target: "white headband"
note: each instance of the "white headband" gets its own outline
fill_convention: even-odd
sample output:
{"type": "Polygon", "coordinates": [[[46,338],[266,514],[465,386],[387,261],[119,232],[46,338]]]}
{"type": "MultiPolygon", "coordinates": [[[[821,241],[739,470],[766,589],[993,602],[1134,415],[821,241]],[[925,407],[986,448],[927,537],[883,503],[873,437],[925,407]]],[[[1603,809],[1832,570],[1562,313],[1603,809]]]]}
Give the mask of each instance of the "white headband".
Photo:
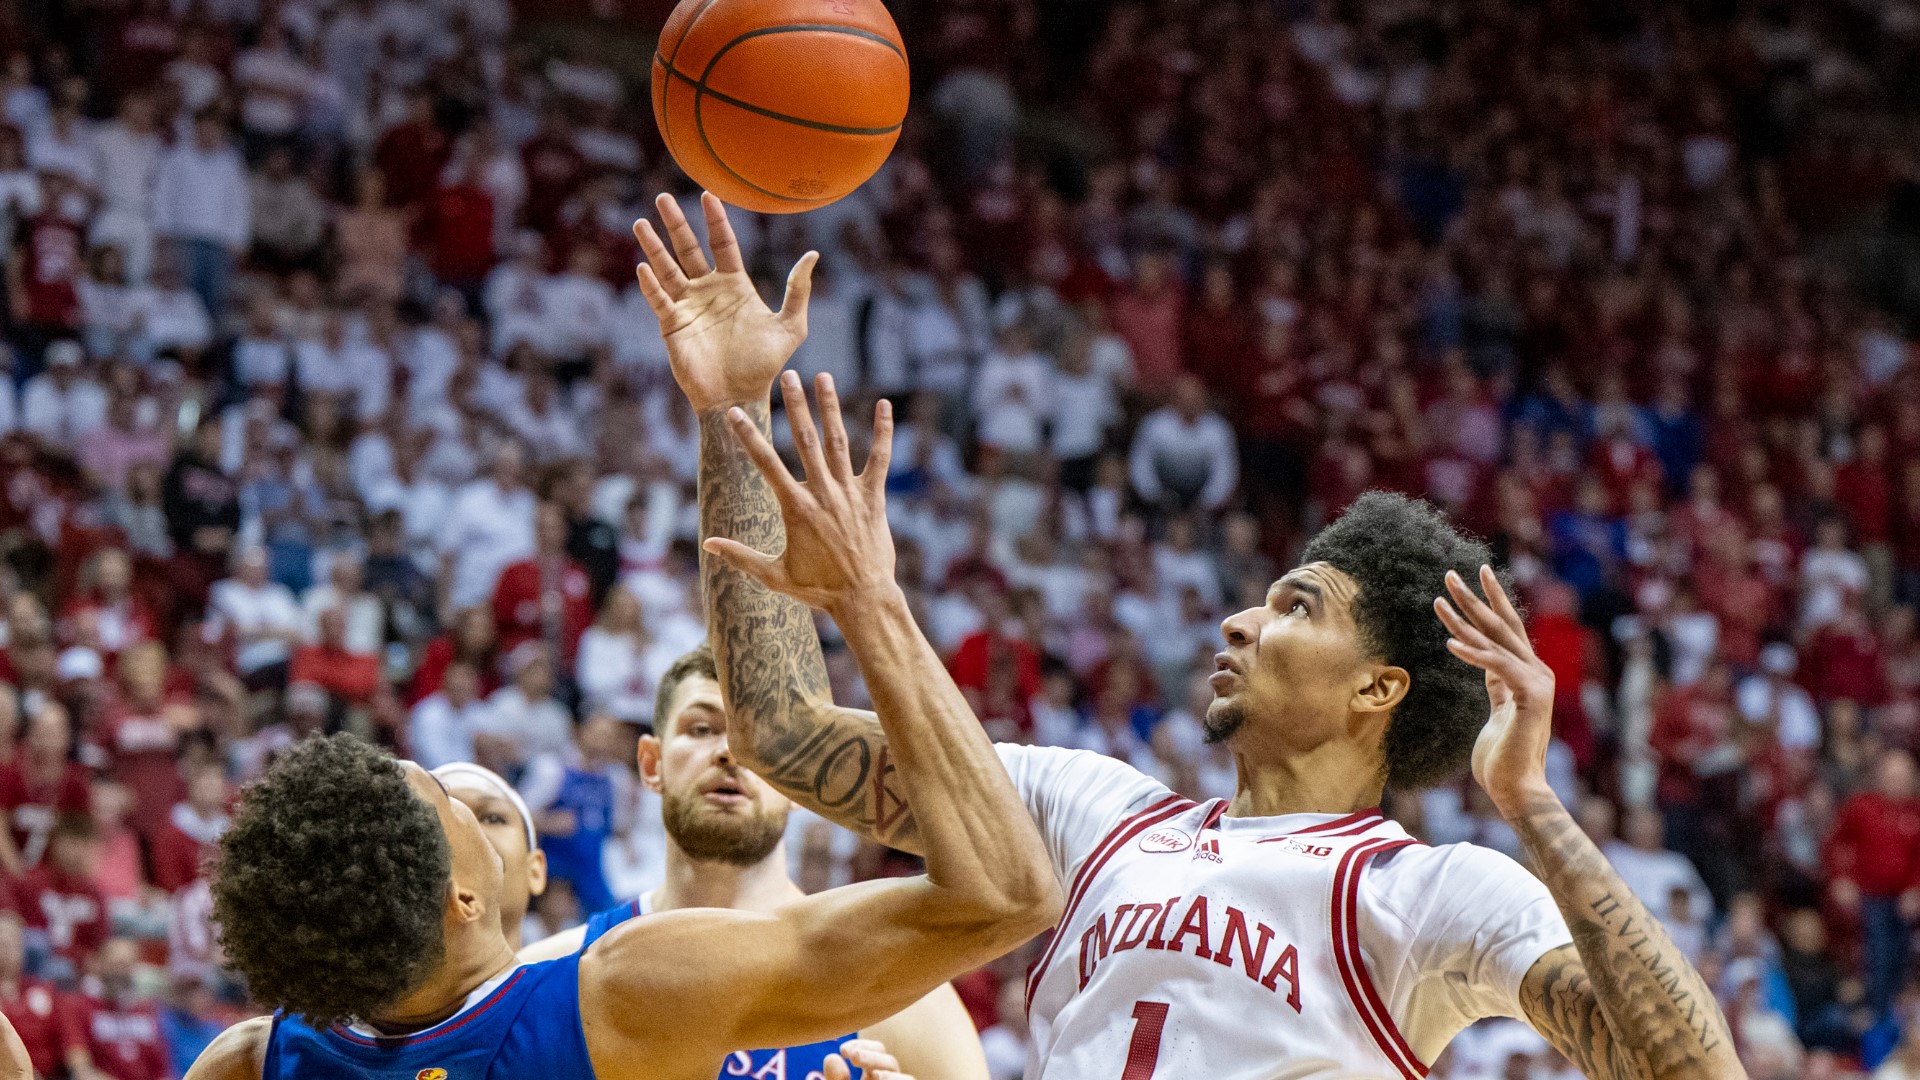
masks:
{"type": "Polygon", "coordinates": [[[450,789],[463,779],[510,802],[522,820],[530,852],[537,848],[537,837],[529,808],[519,793],[502,777],[485,767],[470,762],[452,762],[432,770],[432,774],[450,789]]]}

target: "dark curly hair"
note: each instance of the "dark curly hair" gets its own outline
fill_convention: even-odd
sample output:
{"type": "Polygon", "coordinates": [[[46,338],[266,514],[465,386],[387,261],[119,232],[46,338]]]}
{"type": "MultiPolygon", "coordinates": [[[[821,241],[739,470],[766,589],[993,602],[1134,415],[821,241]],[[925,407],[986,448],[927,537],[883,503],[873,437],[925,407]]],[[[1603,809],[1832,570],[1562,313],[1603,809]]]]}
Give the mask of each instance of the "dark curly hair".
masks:
{"type": "Polygon", "coordinates": [[[246,789],[229,830],[220,839],[212,884],[214,917],[228,964],[242,976],[253,999],[297,1015],[318,1026],[368,1018],[422,981],[444,956],[443,915],[452,862],[451,848],[434,811],[413,791],[392,756],[350,734],[310,738],[283,754],[262,779],[246,789]]]}
{"type": "MultiPolygon", "coordinates": [[[[1444,575],[1449,569],[1458,571],[1479,595],[1479,566],[1493,562],[1488,546],[1456,530],[1431,503],[1377,490],[1360,496],[1343,515],[1316,534],[1302,554],[1301,563],[1326,562],[1352,578],[1359,588],[1352,609],[1363,649],[1410,674],[1409,691],[1394,711],[1384,741],[1386,784],[1397,791],[1426,787],[1450,779],[1468,763],[1477,737],[1489,716],[1483,673],[1450,653],[1445,646],[1450,635],[1431,609],[1435,598],[1445,594],[1444,575]]],[[[1499,578],[1512,597],[1512,582],[1503,570],[1499,578]]]]}

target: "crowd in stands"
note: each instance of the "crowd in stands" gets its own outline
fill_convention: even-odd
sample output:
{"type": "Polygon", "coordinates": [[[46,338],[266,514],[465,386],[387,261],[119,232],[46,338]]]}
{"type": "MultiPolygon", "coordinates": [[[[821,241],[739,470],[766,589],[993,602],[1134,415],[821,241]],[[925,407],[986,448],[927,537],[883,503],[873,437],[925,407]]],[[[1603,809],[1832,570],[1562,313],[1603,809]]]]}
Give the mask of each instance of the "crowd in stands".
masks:
{"type": "MultiPolygon", "coordinates": [[[[1752,1076],[1920,1078],[1920,994],[1910,950],[1920,899],[1920,390],[1894,260],[1862,265],[1860,240],[1916,230],[1911,131],[1920,13],[1897,0],[1465,0],[1038,3],[1033,0],[922,0],[895,8],[915,61],[916,108],[893,160],[854,196],[803,216],[733,218],[769,296],[801,251],[822,251],[800,371],[831,371],[849,397],[894,397],[902,415],[889,485],[902,585],[993,736],[1111,753],[1195,796],[1231,793],[1234,765],[1197,727],[1222,615],[1256,603],[1314,529],[1369,487],[1421,494],[1491,541],[1522,586],[1537,648],[1558,675],[1554,781],[1583,824],[1717,989],[1752,1076]]],[[[653,883],[660,828],[630,766],[661,672],[704,636],[696,567],[698,425],[669,378],[657,325],[634,286],[631,224],[658,191],[696,199],[654,135],[644,87],[584,50],[527,46],[506,0],[27,0],[0,12],[0,365],[0,1002],[45,1076],[161,1080],[246,1006],[219,966],[201,863],[238,789],[302,736],[346,727],[430,765],[476,759],[515,779],[567,858],[529,922],[535,937],[653,883]],[[591,824],[568,812],[567,791],[603,783],[621,811],[591,824]]],[[[1491,1023],[1462,1035],[1434,1075],[1471,1080],[1572,1074],[1524,1025],[1491,1023]]],[[[1466,780],[1433,792],[1389,792],[1389,810],[1427,841],[1519,845],[1466,780]]],[[[1025,1042],[1019,954],[962,982],[998,1080],[1019,1077],[1025,1042]]],[[[797,814],[789,852],[808,889],[897,870],[903,860],[797,814]]],[[[823,624],[837,697],[862,704],[858,671],[823,624]]],[[[603,4],[601,30],[644,56],[651,30],[603,4]]]]}

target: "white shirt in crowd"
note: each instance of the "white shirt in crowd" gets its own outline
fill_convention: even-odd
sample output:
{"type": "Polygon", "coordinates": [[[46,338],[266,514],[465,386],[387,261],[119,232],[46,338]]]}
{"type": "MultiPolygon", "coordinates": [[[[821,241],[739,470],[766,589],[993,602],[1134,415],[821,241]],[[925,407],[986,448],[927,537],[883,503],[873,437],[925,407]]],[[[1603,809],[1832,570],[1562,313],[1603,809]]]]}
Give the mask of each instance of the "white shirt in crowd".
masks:
{"type": "Polygon", "coordinates": [[[289,658],[289,644],[277,635],[299,633],[302,626],[302,614],[293,594],[284,584],[270,580],[255,588],[238,579],[230,578],[215,583],[210,591],[208,616],[203,628],[203,637],[210,643],[217,642],[231,632],[237,640],[236,666],[245,674],[289,658]]]}
{"type": "Polygon", "coordinates": [[[1053,410],[1050,447],[1055,459],[1070,461],[1094,455],[1103,449],[1108,433],[1122,418],[1112,379],[1096,371],[1075,375],[1057,370],[1053,373],[1053,394],[1059,405],[1053,410]]]}
{"type": "Polygon", "coordinates": [[[1819,745],[1822,733],[1820,716],[1810,696],[1804,688],[1788,680],[1775,680],[1763,674],[1755,674],[1742,679],[1736,690],[1736,706],[1749,723],[1773,727],[1781,747],[1791,750],[1813,749],[1819,745]]]}
{"type": "Polygon", "coordinates": [[[1705,918],[1713,909],[1711,896],[1693,863],[1683,855],[1669,850],[1645,851],[1616,839],[1604,844],[1602,851],[1622,880],[1655,918],[1668,919],[1671,912],[1671,894],[1676,889],[1688,893],[1690,908],[1695,918],[1705,918]]]}
{"type": "Polygon", "coordinates": [[[456,706],[440,691],[424,698],[414,706],[409,717],[409,746],[412,757],[425,768],[433,769],[448,763],[474,761],[473,735],[485,729],[488,706],[485,701],[475,700],[463,706],[456,706]]]}
{"type": "Polygon", "coordinates": [[[642,724],[651,723],[658,672],[650,672],[643,640],[632,635],[610,633],[596,626],[588,628],[580,639],[576,664],[576,680],[590,708],[604,709],[620,720],[642,724]]]}
{"type": "Polygon", "coordinates": [[[1237,487],[1239,466],[1236,440],[1229,424],[1215,412],[1205,412],[1190,423],[1171,406],[1157,410],[1144,419],[1135,435],[1130,454],[1130,480],[1144,499],[1157,502],[1166,492],[1170,483],[1188,483],[1199,487],[1198,504],[1206,509],[1216,509],[1223,505],[1237,487]]]}
{"type": "Polygon", "coordinates": [[[157,133],[137,133],[116,121],[101,124],[95,130],[93,142],[99,180],[99,193],[104,212],[126,212],[143,219],[149,216],[153,186],[165,148],[157,133]]]}
{"type": "Polygon", "coordinates": [[[203,350],[211,343],[213,335],[212,320],[204,302],[196,292],[183,288],[160,288],[151,290],[145,312],[145,334],[152,344],[159,349],[203,350]]]}
{"type": "Polygon", "coordinates": [[[543,756],[564,754],[572,748],[573,723],[565,708],[551,698],[530,699],[516,686],[510,685],[497,691],[487,699],[487,711],[479,731],[511,745],[517,760],[529,763],[543,756]]]}
{"type": "Polygon", "coordinates": [[[238,153],[230,145],[204,151],[188,139],[166,154],[156,175],[154,195],[154,226],[159,235],[215,242],[235,251],[243,250],[251,237],[250,190],[244,165],[238,153]]]}
{"type": "Polygon", "coordinates": [[[512,563],[530,556],[534,550],[535,495],[525,487],[502,491],[491,478],[481,478],[462,487],[454,497],[441,530],[440,551],[454,559],[448,600],[455,610],[488,601],[502,571],[512,563]]]}
{"type": "MultiPolygon", "coordinates": [[[[1018,454],[1036,454],[1042,449],[1044,425],[1057,408],[1050,382],[1050,366],[1045,356],[1034,350],[1013,357],[995,349],[982,362],[973,389],[972,404],[981,444],[1018,454]]],[[[1058,402],[1063,408],[1078,409],[1078,402],[1058,402]]]]}
{"type": "Polygon", "coordinates": [[[104,426],[110,398],[105,389],[91,379],[75,377],[63,388],[49,372],[42,372],[26,382],[20,403],[23,424],[27,429],[56,444],[69,445],[80,436],[104,426]]]}

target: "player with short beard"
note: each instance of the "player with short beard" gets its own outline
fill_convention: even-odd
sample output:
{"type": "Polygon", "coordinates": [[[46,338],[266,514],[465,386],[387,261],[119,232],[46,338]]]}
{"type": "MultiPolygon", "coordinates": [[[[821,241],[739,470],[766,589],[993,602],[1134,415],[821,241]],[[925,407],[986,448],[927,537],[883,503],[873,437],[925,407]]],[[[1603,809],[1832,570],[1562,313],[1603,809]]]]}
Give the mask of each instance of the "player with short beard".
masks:
{"type": "MultiPolygon", "coordinates": [[[[585,925],[528,945],[519,953],[522,962],[562,957],[591,944],[616,925],[652,913],[696,906],[769,911],[804,895],[789,877],[783,838],[792,804],[786,797],[737,764],[728,747],[726,714],[710,650],[705,645],[679,658],[663,676],[656,695],[656,734],[641,737],[637,756],[642,781],[659,795],[666,834],[666,879],[660,887],[625,904],[594,914],[585,925]]],[[[766,1075],[843,1077],[846,1062],[833,1061],[837,1051],[876,1080],[986,1080],[986,1064],[970,1019],[950,986],[942,986],[897,1015],[862,1030],[854,1040],[831,1040],[779,1050],[748,1051],[728,1063],[726,1075],[761,1075],[775,1055],[784,1055],[781,1068],[766,1075]]]]}

